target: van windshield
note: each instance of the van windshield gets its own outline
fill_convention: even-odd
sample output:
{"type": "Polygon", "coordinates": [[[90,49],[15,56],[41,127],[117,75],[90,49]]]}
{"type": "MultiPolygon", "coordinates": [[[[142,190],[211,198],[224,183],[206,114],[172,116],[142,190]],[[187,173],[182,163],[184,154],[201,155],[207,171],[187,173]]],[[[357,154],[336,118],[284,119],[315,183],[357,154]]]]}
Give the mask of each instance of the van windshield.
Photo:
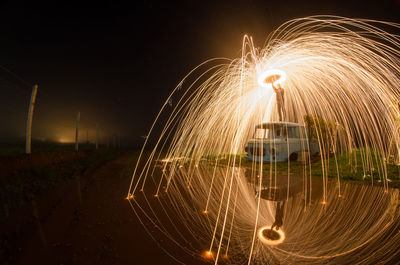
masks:
{"type": "Polygon", "coordinates": [[[303,127],[299,126],[289,126],[277,124],[262,124],[264,125],[257,126],[255,131],[254,138],[257,139],[267,139],[288,138],[298,138],[300,137],[299,128],[305,129],[303,127]]]}
{"type": "Polygon", "coordinates": [[[285,126],[279,125],[277,126],[269,126],[265,128],[256,128],[254,138],[259,139],[268,139],[283,138],[287,138],[287,127],[285,126]]]}

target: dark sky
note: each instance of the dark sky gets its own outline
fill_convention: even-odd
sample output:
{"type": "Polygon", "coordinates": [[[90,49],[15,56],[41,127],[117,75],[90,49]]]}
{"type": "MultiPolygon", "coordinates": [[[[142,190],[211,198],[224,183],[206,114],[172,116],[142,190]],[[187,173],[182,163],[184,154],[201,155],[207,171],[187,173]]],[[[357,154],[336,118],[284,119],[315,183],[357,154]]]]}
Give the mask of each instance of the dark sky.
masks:
{"type": "Polygon", "coordinates": [[[239,54],[243,35],[248,34],[254,37],[256,44],[262,44],[270,32],[289,19],[313,15],[334,15],[400,22],[400,0],[374,1],[252,1],[164,1],[160,3],[151,1],[98,1],[94,2],[78,1],[23,1],[14,0],[0,2],[0,65],[18,76],[16,77],[4,70],[0,70],[0,117],[2,121],[0,136],[23,136],[31,85],[37,83],[39,87],[32,137],[59,139],[65,130],[69,138],[73,133],[73,126],[76,112],[81,111],[83,127],[92,130],[99,123],[104,132],[115,133],[137,140],[146,133],[151,123],[168,95],[186,73],[206,59],[217,57],[236,58],[239,54]]]}

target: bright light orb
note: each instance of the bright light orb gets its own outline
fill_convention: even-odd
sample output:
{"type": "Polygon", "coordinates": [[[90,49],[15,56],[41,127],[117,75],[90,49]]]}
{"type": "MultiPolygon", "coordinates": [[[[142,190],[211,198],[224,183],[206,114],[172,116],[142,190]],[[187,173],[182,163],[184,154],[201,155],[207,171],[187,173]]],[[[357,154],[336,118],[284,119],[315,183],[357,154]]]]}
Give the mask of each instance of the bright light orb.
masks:
{"type": "Polygon", "coordinates": [[[204,253],[203,251],[202,257],[206,259],[214,259],[214,253],[211,251],[205,251],[204,253]]]}
{"type": "Polygon", "coordinates": [[[285,239],[285,233],[281,230],[283,229],[275,230],[276,229],[272,230],[281,236],[276,240],[273,240],[268,238],[264,235],[264,231],[269,230],[272,228],[269,226],[262,226],[258,231],[258,237],[260,241],[264,244],[272,246],[278,245],[282,243],[285,239]]]}
{"type": "Polygon", "coordinates": [[[284,71],[277,69],[271,69],[273,70],[268,70],[263,72],[259,74],[258,78],[258,82],[259,86],[265,88],[272,89],[272,84],[278,84],[283,85],[287,77],[286,73],[284,71]]]}

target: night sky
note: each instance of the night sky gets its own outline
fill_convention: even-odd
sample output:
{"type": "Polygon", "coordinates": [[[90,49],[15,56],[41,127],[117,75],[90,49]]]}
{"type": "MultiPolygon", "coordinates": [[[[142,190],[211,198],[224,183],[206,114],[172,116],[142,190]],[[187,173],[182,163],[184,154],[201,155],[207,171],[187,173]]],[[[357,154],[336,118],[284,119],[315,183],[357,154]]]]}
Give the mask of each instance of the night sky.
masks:
{"type": "Polygon", "coordinates": [[[81,111],[83,129],[89,129],[92,136],[97,123],[106,135],[116,133],[132,142],[140,142],[169,94],[187,72],[205,60],[214,57],[239,57],[243,34],[252,35],[256,44],[261,45],[269,33],[287,20],[312,15],[332,15],[400,22],[400,0],[366,2],[362,1],[204,1],[165,1],[160,3],[149,1],[98,1],[94,2],[76,1],[1,1],[0,8],[0,59],[0,92],[0,117],[2,121],[0,128],[0,138],[23,137],[27,111],[32,85],[37,83],[39,87],[33,127],[33,138],[59,140],[63,137],[72,138],[76,112],[81,111]]]}

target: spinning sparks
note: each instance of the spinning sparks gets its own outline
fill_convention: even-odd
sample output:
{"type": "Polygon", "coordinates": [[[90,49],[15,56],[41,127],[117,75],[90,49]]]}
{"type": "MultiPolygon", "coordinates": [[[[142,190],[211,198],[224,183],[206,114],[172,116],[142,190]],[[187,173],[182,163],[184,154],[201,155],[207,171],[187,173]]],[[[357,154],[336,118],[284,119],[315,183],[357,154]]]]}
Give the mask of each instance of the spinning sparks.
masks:
{"type": "Polygon", "coordinates": [[[285,235],[282,230],[275,230],[270,228],[272,227],[268,226],[263,226],[265,227],[261,227],[258,231],[258,237],[262,243],[273,246],[274,245],[278,245],[282,243],[285,239],[285,235]]]}
{"type": "Polygon", "coordinates": [[[283,85],[283,84],[286,79],[286,73],[280,70],[274,69],[276,70],[268,70],[261,73],[258,77],[258,84],[262,87],[270,89],[272,89],[272,84],[278,84],[283,85]]]}
{"type": "Polygon", "coordinates": [[[212,260],[216,264],[227,256],[230,263],[281,264],[328,264],[365,262],[370,263],[381,259],[389,260],[399,253],[400,235],[396,232],[400,227],[398,190],[389,187],[388,174],[391,164],[399,161],[399,131],[400,43],[399,38],[380,29],[379,25],[399,30],[398,24],[333,17],[308,17],[287,22],[269,36],[263,49],[256,49],[250,37],[244,36],[241,58],[232,60],[218,59],[207,61],[188,74],[167,100],[152,127],[146,140],[155,139],[155,148],[149,153],[142,151],[133,175],[127,198],[134,212],[152,237],[167,243],[160,245],[175,258],[179,249],[189,256],[212,260]],[[176,104],[159,135],[155,135],[159,117],[165,116],[172,96],[176,104]],[[369,181],[362,184],[343,182],[342,178],[347,173],[369,181]],[[272,85],[281,85],[278,104],[272,85]],[[279,103],[284,115],[282,119],[277,109],[279,103]],[[270,223],[275,227],[269,236],[270,223]]]}

